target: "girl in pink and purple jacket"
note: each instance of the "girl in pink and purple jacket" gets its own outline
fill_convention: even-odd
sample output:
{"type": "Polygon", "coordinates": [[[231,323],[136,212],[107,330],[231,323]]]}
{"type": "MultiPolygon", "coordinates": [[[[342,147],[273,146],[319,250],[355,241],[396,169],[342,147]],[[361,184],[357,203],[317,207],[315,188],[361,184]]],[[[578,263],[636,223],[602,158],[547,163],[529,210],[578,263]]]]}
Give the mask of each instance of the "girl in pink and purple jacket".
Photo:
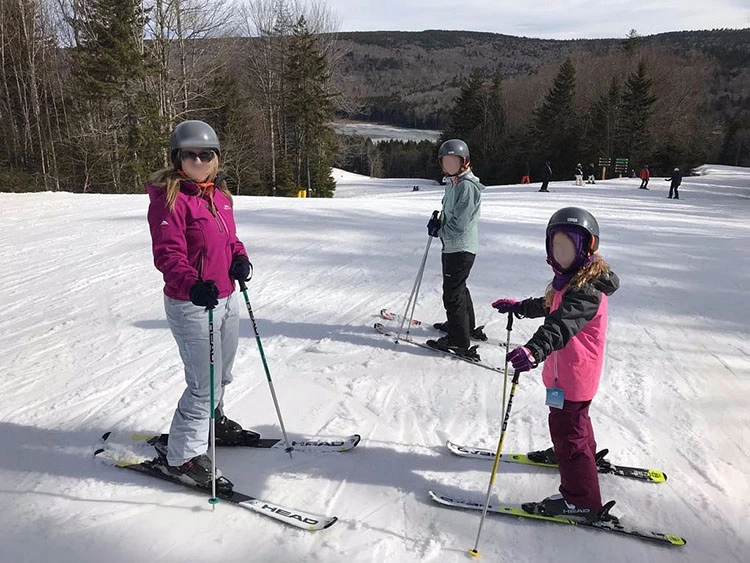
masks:
{"type": "Polygon", "coordinates": [[[599,229],[596,219],[585,209],[569,207],[556,211],[549,221],[546,232],[547,261],[551,266],[555,275],[544,297],[523,300],[499,299],[491,305],[500,312],[528,318],[544,317],[544,323],[526,344],[511,351],[506,357],[517,371],[527,371],[545,361],[542,376],[547,391],[549,410],[548,422],[553,448],[546,461],[558,464],[561,479],[560,494],[549,497],[538,503],[530,503],[523,508],[545,515],[573,517],[595,520],[599,518],[602,506],[595,455],[596,443],[588,411],[598,388],[603,364],[607,323],[608,297],[619,288],[619,279],[598,253],[599,229]]]}

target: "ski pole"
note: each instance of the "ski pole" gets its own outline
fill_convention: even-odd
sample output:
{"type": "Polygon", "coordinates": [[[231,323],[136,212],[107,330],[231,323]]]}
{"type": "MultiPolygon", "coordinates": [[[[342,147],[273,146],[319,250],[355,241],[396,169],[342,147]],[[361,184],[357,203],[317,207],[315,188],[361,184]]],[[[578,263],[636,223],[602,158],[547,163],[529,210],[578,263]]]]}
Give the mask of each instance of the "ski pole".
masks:
{"type": "Polygon", "coordinates": [[[410,331],[413,316],[413,312],[416,304],[417,296],[421,282],[432,237],[429,237],[423,258],[420,264],[414,284],[406,305],[405,311],[401,318],[401,321],[397,335],[396,342],[397,343],[403,330],[404,325],[408,318],[407,337],[410,331]],[[411,308],[411,314],[408,312],[411,308]]]}
{"type": "Polygon", "coordinates": [[[242,292],[244,297],[247,308],[251,321],[265,372],[274,404],[286,446],[285,451],[292,457],[293,446],[290,443],[286,431],[280,409],[278,401],[263,348],[253,311],[248,297],[246,284],[244,280],[238,280],[242,292]]]}
{"type": "Polygon", "coordinates": [[[506,395],[508,375],[508,365],[507,354],[509,351],[510,346],[511,334],[513,322],[513,313],[509,311],[508,315],[508,319],[506,328],[507,332],[507,337],[505,350],[506,352],[506,357],[504,369],[504,381],[503,388],[502,407],[502,411],[501,418],[504,419],[505,408],[506,400],[506,395]]]}
{"type": "Polygon", "coordinates": [[[402,315],[400,327],[399,326],[398,337],[401,333],[404,325],[408,317],[409,324],[407,327],[407,334],[409,333],[413,316],[413,313],[416,302],[417,294],[421,285],[421,281],[425,267],[428,254],[431,243],[433,237],[428,236],[428,239],[424,255],[420,263],[413,287],[406,305],[404,315],[402,315]],[[411,307],[412,313],[408,314],[411,307]]]}
{"type": "Polygon", "coordinates": [[[210,428],[211,448],[212,470],[212,495],[208,502],[215,506],[219,501],[216,495],[216,461],[215,438],[215,372],[214,349],[214,329],[213,306],[208,306],[208,313],[209,345],[209,369],[210,391],[210,428]]]}
{"type": "Polygon", "coordinates": [[[407,336],[409,335],[412,324],[413,318],[418,296],[421,288],[421,284],[426,264],[426,260],[433,237],[430,237],[430,240],[428,240],[426,252],[417,278],[418,282],[417,283],[416,290],[414,294],[414,298],[411,305],[411,311],[409,315],[408,321],[407,336]]]}
{"type": "Polygon", "coordinates": [[[503,419],[502,427],[488,486],[485,502],[480,521],[474,547],[469,550],[470,555],[477,557],[479,556],[478,546],[483,525],[489,505],[490,497],[502,451],[506,431],[514,397],[519,378],[521,372],[517,370],[513,374],[512,385],[507,405],[503,419]]]}
{"type": "MultiPolygon", "coordinates": [[[[421,286],[421,282],[426,264],[427,258],[432,240],[432,236],[428,234],[428,239],[424,254],[420,264],[414,284],[411,293],[407,302],[404,314],[402,317],[401,322],[397,336],[396,343],[400,336],[407,318],[409,321],[409,325],[407,328],[407,336],[410,330],[419,290],[421,286]],[[411,307],[411,313],[408,312],[411,307]]],[[[438,211],[434,211],[432,217],[437,219],[438,211]]]]}

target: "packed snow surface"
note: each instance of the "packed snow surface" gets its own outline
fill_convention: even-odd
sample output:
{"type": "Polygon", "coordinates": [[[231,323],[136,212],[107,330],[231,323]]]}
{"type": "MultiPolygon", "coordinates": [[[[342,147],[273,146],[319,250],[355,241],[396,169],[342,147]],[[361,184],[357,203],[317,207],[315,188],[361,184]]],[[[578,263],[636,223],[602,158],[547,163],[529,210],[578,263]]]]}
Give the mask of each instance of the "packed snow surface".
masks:
{"type": "MultiPolygon", "coordinates": [[[[91,456],[103,432],[166,432],[183,385],[182,365],[163,312],[161,277],[152,264],[145,195],[1,194],[0,373],[4,374],[0,404],[0,561],[5,562],[361,562],[465,562],[476,537],[480,514],[444,509],[428,500],[429,488],[483,502],[492,463],[451,456],[444,447],[445,439],[495,449],[501,425],[502,375],[404,344],[397,346],[371,329],[382,307],[402,312],[428,239],[425,226],[433,209],[439,209],[443,188],[431,180],[378,180],[337,171],[338,196],[328,200],[236,197],[237,228],[256,269],[249,293],[287,429],[292,437],[328,437],[359,432],[363,442],[349,454],[287,454],[277,451],[219,449],[218,464],[238,490],[285,505],[340,517],[332,528],[311,534],[221,502],[213,511],[203,496],[172,484],[105,465],[91,456]]],[[[679,201],[668,200],[664,179],[652,178],[649,191],[636,189],[640,180],[620,179],[577,188],[570,182],[551,183],[551,194],[536,193],[539,185],[488,187],[483,195],[480,248],[469,282],[478,320],[492,338],[506,340],[505,319],[489,306],[495,298],[539,296],[552,276],[543,252],[546,221],[557,208],[576,204],[593,212],[601,225],[601,252],[621,278],[621,288],[610,300],[607,358],[601,388],[590,409],[597,439],[616,463],[661,469],[669,475],[666,484],[651,484],[601,475],[602,497],[618,501],[613,513],[642,527],[685,536],[689,545],[674,549],[592,530],[499,516],[487,517],[479,545],[483,561],[744,562],[750,552],[750,223],[750,170],[708,166],[684,180],[679,201]]],[[[240,348],[225,403],[230,417],[270,437],[281,434],[248,315],[242,311],[240,348]]],[[[505,442],[505,452],[524,452],[549,445],[540,369],[521,377],[505,442]]],[[[556,471],[500,464],[492,498],[515,503],[542,498],[557,491],[556,471]]],[[[443,320],[439,241],[431,246],[415,316],[429,322],[443,320]]],[[[539,324],[539,319],[516,321],[511,341],[524,344],[539,324]]],[[[502,366],[502,350],[485,345],[478,348],[484,359],[502,366]]]]}

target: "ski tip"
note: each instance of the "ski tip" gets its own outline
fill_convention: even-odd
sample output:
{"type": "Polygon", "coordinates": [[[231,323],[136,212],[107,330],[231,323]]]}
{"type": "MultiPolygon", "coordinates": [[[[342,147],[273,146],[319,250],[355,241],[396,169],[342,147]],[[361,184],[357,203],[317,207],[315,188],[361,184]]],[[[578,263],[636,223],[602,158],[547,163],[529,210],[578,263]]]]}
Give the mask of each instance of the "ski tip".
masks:
{"type": "Polygon", "coordinates": [[[95,450],[93,455],[96,456],[104,452],[105,451],[104,448],[99,448],[95,450]]]}
{"type": "Polygon", "coordinates": [[[686,539],[680,536],[665,534],[664,537],[671,545],[678,546],[683,546],[687,544],[686,539]]]}
{"type": "Polygon", "coordinates": [[[335,524],[338,520],[338,518],[334,516],[329,519],[323,527],[323,529],[325,529],[329,528],[335,524]]]}
{"type": "Polygon", "coordinates": [[[101,438],[102,441],[107,441],[110,436],[111,436],[111,431],[108,431],[104,433],[101,438]]]}
{"type": "Polygon", "coordinates": [[[361,435],[357,434],[353,434],[355,435],[352,435],[352,443],[351,448],[353,448],[360,444],[361,439],[361,435]]]}
{"type": "Polygon", "coordinates": [[[651,481],[655,483],[662,483],[667,481],[667,475],[663,472],[658,470],[648,469],[648,476],[651,481]]]}

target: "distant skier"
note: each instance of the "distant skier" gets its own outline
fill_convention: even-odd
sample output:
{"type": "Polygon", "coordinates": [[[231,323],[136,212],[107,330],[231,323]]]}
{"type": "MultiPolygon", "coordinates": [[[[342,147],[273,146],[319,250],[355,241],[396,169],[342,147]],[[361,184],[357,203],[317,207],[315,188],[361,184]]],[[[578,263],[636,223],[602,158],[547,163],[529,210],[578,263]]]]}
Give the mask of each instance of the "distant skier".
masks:
{"type": "Polygon", "coordinates": [[[525,161],[522,170],[521,184],[529,184],[530,182],[530,165],[528,161],[525,161]]]}
{"type": "Polygon", "coordinates": [[[549,161],[545,161],[545,163],[541,170],[540,174],[542,181],[541,187],[539,192],[548,192],[548,185],[552,178],[552,170],[549,161]]]}
{"type": "Polygon", "coordinates": [[[588,176],[587,183],[594,184],[595,184],[595,166],[593,163],[589,163],[588,168],[588,176]]]}
{"type": "Polygon", "coordinates": [[[608,310],[608,297],[619,288],[619,280],[598,252],[600,238],[598,223],[592,214],[582,208],[568,207],[556,211],[549,220],[546,231],[547,262],[552,266],[554,277],[544,297],[523,300],[499,299],[491,305],[501,313],[509,313],[528,318],[544,317],[544,323],[524,346],[515,348],[506,357],[517,371],[528,371],[545,361],[542,378],[547,390],[548,420],[553,446],[548,453],[550,463],[558,463],[561,482],[559,493],[539,502],[523,505],[525,510],[551,516],[578,517],[596,521],[602,507],[595,453],[596,445],[588,410],[598,388],[604,357],[608,310]]]}
{"type": "Polygon", "coordinates": [[[584,185],[583,184],[583,171],[581,163],[577,163],[574,173],[575,181],[575,185],[580,186],[584,185]]]}
{"type": "Polygon", "coordinates": [[[669,193],[668,198],[672,199],[674,195],[674,199],[679,199],[678,189],[681,184],[682,179],[682,175],[679,168],[675,167],[672,173],[670,178],[666,179],[666,181],[671,181],[669,193]]]}
{"type": "Polygon", "coordinates": [[[641,185],[640,185],[639,189],[648,189],[647,186],[649,182],[650,176],[649,165],[644,165],[640,172],[640,177],[642,181],[641,185]]]}
{"type": "Polygon", "coordinates": [[[212,463],[207,455],[209,432],[210,404],[209,341],[207,308],[213,309],[216,334],[214,341],[216,416],[216,439],[229,441],[243,430],[241,426],[223,415],[223,388],[232,381],[232,368],[238,344],[239,313],[234,280],[246,280],[250,274],[250,264],[245,248],[236,235],[232,198],[225,181],[226,175],[219,169],[220,145],[215,130],[205,122],[191,120],[179,123],[172,132],[170,146],[171,166],[152,175],[147,185],[150,202],[148,213],[155,267],[163,274],[166,318],[182,358],[187,387],[180,398],[170,426],[168,446],[159,452],[162,471],[197,486],[210,487],[212,463]]]}
{"type": "Polygon", "coordinates": [[[479,361],[479,354],[470,345],[470,339],[488,340],[483,331],[475,327],[475,315],[470,293],[466,285],[478,248],[478,224],[481,206],[481,193],[484,187],[471,171],[469,147],[460,138],[444,141],[439,150],[438,159],[443,172],[448,179],[443,200],[443,208],[439,219],[430,219],[427,226],[429,235],[441,238],[442,244],[443,302],[447,318],[447,322],[434,324],[436,328],[448,334],[436,340],[428,340],[428,345],[447,351],[451,351],[479,361]]]}

